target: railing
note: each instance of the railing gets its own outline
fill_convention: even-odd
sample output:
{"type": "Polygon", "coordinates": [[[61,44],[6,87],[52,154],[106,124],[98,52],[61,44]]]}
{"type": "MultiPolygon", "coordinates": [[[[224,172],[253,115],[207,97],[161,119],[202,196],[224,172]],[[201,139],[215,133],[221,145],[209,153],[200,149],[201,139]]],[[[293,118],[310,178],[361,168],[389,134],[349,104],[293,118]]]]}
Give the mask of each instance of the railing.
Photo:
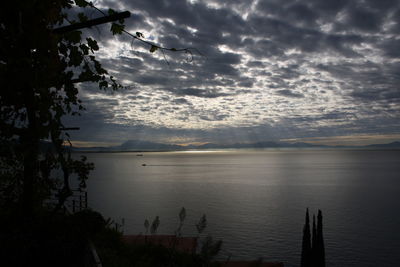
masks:
{"type": "MultiPolygon", "coordinates": [[[[85,191],[81,190],[77,189],[79,190],[71,190],[73,194],[69,197],[67,199],[64,203],[62,208],[68,213],[75,213],[84,210],[88,208],[88,193],[85,191]]],[[[57,206],[59,200],[58,199],[57,195],[55,194],[45,201],[45,204],[49,205],[50,207],[55,206],[53,207],[57,206]]]]}
{"type": "Polygon", "coordinates": [[[72,214],[73,213],[78,212],[88,208],[88,195],[87,191],[79,190],[72,190],[73,195],[69,197],[64,204],[64,206],[68,208],[72,214]]]}

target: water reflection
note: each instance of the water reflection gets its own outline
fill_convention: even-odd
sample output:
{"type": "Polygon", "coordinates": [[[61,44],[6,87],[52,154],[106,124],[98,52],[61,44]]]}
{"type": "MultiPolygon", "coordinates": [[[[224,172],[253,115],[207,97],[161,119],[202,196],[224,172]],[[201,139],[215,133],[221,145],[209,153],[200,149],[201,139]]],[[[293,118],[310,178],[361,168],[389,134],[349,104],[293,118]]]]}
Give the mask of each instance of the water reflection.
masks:
{"type": "Polygon", "coordinates": [[[138,233],[144,230],[143,219],[160,215],[160,233],[172,233],[179,223],[176,216],[183,205],[187,210],[187,221],[182,230],[183,234],[190,235],[195,232],[194,224],[203,213],[207,214],[209,224],[208,231],[214,236],[224,239],[224,253],[232,252],[237,259],[254,259],[261,256],[266,260],[284,261],[286,267],[299,265],[304,209],[309,206],[312,212],[322,208],[325,216],[325,237],[328,266],[396,266],[400,258],[395,252],[400,248],[400,235],[397,229],[400,224],[400,215],[396,212],[400,207],[400,182],[398,178],[400,171],[400,151],[293,151],[252,151],[182,152],[144,153],[140,158],[133,153],[87,154],[88,158],[96,164],[96,168],[88,182],[90,205],[115,219],[125,218],[126,223],[125,232],[138,233]]]}

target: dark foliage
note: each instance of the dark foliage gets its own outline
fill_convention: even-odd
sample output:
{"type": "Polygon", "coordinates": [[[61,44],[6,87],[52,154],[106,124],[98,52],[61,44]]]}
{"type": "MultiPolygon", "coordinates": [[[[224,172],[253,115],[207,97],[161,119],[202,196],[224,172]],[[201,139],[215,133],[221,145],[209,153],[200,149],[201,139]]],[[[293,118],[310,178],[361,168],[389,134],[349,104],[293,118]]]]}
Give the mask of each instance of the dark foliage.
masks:
{"type": "Polygon", "coordinates": [[[317,224],[316,243],[312,246],[315,246],[315,252],[316,258],[315,262],[316,262],[315,266],[320,267],[325,267],[325,249],[323,235],[323,233],[322,212],[318,209],[317,224]]]}
{"type": "Polygon", "coordinates": [[[73,159],[66,148],[69,136],[62,122],[62,118],[67,115],[77,115],[84,109],[78,97],[78,82],[89,82],[98,83],[99,88],[104,89],[109,87],[116,89],[120,87],[95,58],[94,54],[99,48],[95,40],[90,38],[82,39],[82,32],[77,30],[56,35],[52,30],[63,24],[88,20],[82,13],[75,18],[69,16],[69,9],[77,9],[84,6],[84,1],[56,0],[28,1],[5,1],[0,12],[0,78],[2,89],[0,93],[0,141],[2,148],[0,152],[1,171],[0,176],[0,204],[7,205],[16,204],[23,214],[29,216],[42,206],[44,200],[56,191],[59,203],[55,208],[60,208],[65,200],[71,195],[70,180],[71,175],[76,174],[80,181],[80,187],[84,188],[89,171],[93,168],[92,164],[87,163],[85,157],[80,160],[73,159]],[[52,170],[62,170],[62,175],[53,176],[52,170]],[[44,148],[44,143],[52,144],[44,148]]]}
{"type": "Polygon", "coordinates": [[[301,261],[301,267],[305,267],[310,266],[311,260],[311,236],[309,218],[309,212],[307,208],[305,220],[305,224],[303,230],[302,250],[301,261]]]}
{"type": "Polygon", "coordinates": [[[58,214],[42,210],[40,214],[36,213],[36,216],[22,219],[18,214],[12,213],[2,213],[0,217],[0,257],[2,266],[63,266],[61,267],[84,266],[89,260],[88,239],[93,238],[105,228],[105,222],[101,215],[95,212],[89,210],[72,215],[58,214]]]}
{"type": "MultiPolygon", "coordinates": [[[[173,243],[170,247],[153,244],[150,240],[144,243],[128,243],[123,241],[121,232],[115,227],[105,227],[102,232],[95,237],[94,241],[98,250],[103,266],[107,267],[144,266],[155,266],[196,267],[209,267],[220,266],[220,264],[214,260],[220,251],[222,244],[221,240],[214,241],[212,237],[208,236],[200,243],[201,247],[198,253],[180,252],[173,243]]],[[[180,237],[183,224],[186,216],[186,212],[183,207],[179,214],[179,227],[175,234],[176,237],[180,237]]],[[[153,221],[151,234],[155,236],[157,228],[160,224],[160,219],[157,215],[153,221]]],[[[202,232],[206,227],[206,218],[204,214],[198,223],[202,225],[202,232]]],[[[146,235],[149,225],[147,218],[145,221],[146,235]]]]}
{"type": "Polygon", "coordinates": [[[301,267],[325,267],[325,250],[323,236],[322,213],[319,209],[318,211],[318,218],[317,216],[318,222],[316,227],[315,219],[315,215],[313,215],[313,219],[312,236],[310,234],[310,225],[308,209],[307,208],[306,215],[305,224],[303,230],[302,252],[301,257],[301,267]]]}

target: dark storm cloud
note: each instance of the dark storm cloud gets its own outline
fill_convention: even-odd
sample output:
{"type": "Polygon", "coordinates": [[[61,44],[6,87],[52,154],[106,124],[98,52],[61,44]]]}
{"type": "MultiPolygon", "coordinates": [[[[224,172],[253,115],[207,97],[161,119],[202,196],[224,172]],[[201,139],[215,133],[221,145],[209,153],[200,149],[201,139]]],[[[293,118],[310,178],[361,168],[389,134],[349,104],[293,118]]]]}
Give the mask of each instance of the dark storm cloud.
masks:
{"type": "Polygon", "coordinates": [[[390,63],[383,65],[374,64],[370,62],[360,66],[350,63],[337,65],[319,65],[318,68],[328,72],[334,76],[338,77],[347,83],[342,86],[346,88],[352,97],[357,98],[356,101],[376,101],[395,102],[399,101],[400,91],[399,85],[400,83],[400,63],[390,63]]]}
{"type": "Polygon", "coordinates": [[[372,12],[360,6],[353,9],[348,12],[347,18],[344,22],[346,25],[350,25],[355,29],[359,30],[364,31],[374,32],[380,29],[383,20],[382,13],[381,15],[378,11],[372,12]]]}
{"type": "Polygon", "coordinates": [[[276,94],[283,96],[295,98],[303,98],[304,96],[304,95],[300,93],[294,92],[292,90],[286,89],[282,89],[284,90],[278,90],[277,89],[276,94]]]}
{"type": "MultiPolygon", "coordinates": [[[[147,39],[166,47],[193,47],[202,52],[200,56],[194,51],[193,55],[164,52],[149,53],[149,47],[124,35],[116,37],[108,34],[109,25],[99,26],[88,33],[101,41],[101,62],[121,83],[131,88],[105,97],[118,98],[116,102],[102,100],[92,85],[82,85],[83,91],[87,93],[86,102],[93,113],[85,126],[98,128],[105,125],[114,131],[148,131],[146,138],[179,135],[205,140],[221,140],[218,134],[226,134],[235,129],[236,137],[231,136],[231,141],[268,138],[306,136],[328,136],[329,132],[339,134],[386,132],[399,132],[395,120],[400,117],[399,103],[400,65],[400,0],[265,0],[253,1],[227,0],[211,1],[160,0],[116,1],[106,0],[100,2],[102,8],[122,9],[131,11],[132,15],[126,22],[126,29],[133,33],[141,30],[147,39]]],[[[132,133],[115,133],[113,139],[132,138],[132,133]]]]}
{"type": "Polygon", "coordinates": [[[174,93],[178,95],[183,95],[200,97],[209,98],[214,98],[224,96],[226,96],[230,94],[218,92],[217,90],[198,89],[196,88],[187,88],[185,89],[174,90],[174,93]]]}
{"type": "MultiPolygon", "coordinates": [[[[312,136],[317,133],[319,137],[328,137],[334,135],[351,135],[359,133],[364,134],[386,131],[396,132],[400,125],[399,121],[395,118],[391,118],[380,116],[380,123],[376,124],[376,119],[370,116],[366,118],[361,118],[354,120],[354,115],[352,111],[343,112],[339,110],[324,114],[309,116],[294,116],[283,118],[276,122],[273,125],[266,123],[256,126],[248,127],[223,127],[215,129],[182,129],[171,127],[159,127],[143,124],[143,121],[138,120],[134,123],[114,123],[110,121],[117,115],[109,111],[111,107],[117,106],[117,102],[104,99],[97,99],[86,103],[87,111],[80,117],[71,120],[67,119],[65,125],[77,127],[81,127],[80,131],[70,133],[73,139],[81,141],[121,143],[127,140],[132,140],[137,139],[142,140],[178,143],[183,143],[188,141],[223,143],[241,143],[262,141],[269,140],[277,140],[287,138],[303,138],[312,136]],[[329,122],[334,125],[327,124],[317,127],[313,126],[315,122],[329,122]],[[307,132],[304,131],[304,126],[309,128],[307,132]]],[[[228,114],[219,113],[217,110],[212,111],[197,110],[201,118],[204,122],[222,121],[229,118],[228,114]]],[[[178,119],[185,121],[189,118],[188,114],[181,114],[178,119]]],[[[185,99],[177,99],[177,103],[185,103],[185,99]]]]}
{"type": "Polygon", "coordinates": [[[248,48],[251,53],[255,56],[281,56],[289,49],[298,49],[305,53],[326,51],[327,49],[344,55],[345,56],[355,56],[358,54],[351,50],[349,46],[359,44],[364,40],[359,34],[327,33],[321,32],[319,28],[312,28],[297,26],[290,21],[258,15],[250,18],[248,22],[252,29],[254,37],[261,36],[265,38],[257,41],[248,40],[241,44],[248,48]]]}
{"type": "Polygon", "coordinates": [[[202,115],[201,114],[200,119],[207,121],[219,121],[223,120],[228,117],[230,116],[226,114],[210,114],[208,115],[202,115]]]}
{"type": "Polygon", "coordinates": [[[174,102],[172,103],[179,105],[184,104],[191,105],[191,104],[187,99],[183,98],[177,98],[171,101],[174,102]]]}
{"type": "MultiPolygon", "coordinates": [[[[381,47],[384,52],[385,56],[389,58],[400,58],[400,48],[399,50],[400,44],[400,39],[396,38],[389,38],[387,39],[381,43],[381,47]]],[[[399,14],[400,16],[400,13],[399,14]]]]}

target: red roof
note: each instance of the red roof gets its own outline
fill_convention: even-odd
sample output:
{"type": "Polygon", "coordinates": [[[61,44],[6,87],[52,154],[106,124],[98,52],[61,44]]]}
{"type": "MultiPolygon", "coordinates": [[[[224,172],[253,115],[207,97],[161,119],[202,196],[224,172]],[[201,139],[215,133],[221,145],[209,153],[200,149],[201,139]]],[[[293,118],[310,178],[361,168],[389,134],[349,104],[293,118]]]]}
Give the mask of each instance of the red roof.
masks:
{"type": "MultiPolygon", "coordinates": [[[[175,245],[175,250],[188,253],[195,253],[197,246],[197,237],[177,237],[174,235],[124,235],[122,238],[124,242],[132,244],[144,244],[148,243],[156,245],[160,245],[169,248],[173,248],[175,245]]],[[[264,262],[259,264],[255,261],[231,261],[227,262],[220,262],[222,267],[250,267],[254,266],[261,267],[284,267],[283,263],[277,262],[264,262]]]]}
{"type": "Polygon", "coordinates": [[[254,266],[261,267],[284,267],[283,263],[277,262],[263,262],[258,264],[257,261],[228,261],[230,262],[221,263],[221,267],[250,267],[254,266]]]}
{"type": "Polygon", "coordinates": [[[173,235],[125,235],[122,237],[125,242],[133,244],[143,244],[148,243],[156,245],[160,245],[169,248],[174,248],[178,251],[190,253],[195,253],[197,246],[197,237],[177,237],[173,235]]]}

